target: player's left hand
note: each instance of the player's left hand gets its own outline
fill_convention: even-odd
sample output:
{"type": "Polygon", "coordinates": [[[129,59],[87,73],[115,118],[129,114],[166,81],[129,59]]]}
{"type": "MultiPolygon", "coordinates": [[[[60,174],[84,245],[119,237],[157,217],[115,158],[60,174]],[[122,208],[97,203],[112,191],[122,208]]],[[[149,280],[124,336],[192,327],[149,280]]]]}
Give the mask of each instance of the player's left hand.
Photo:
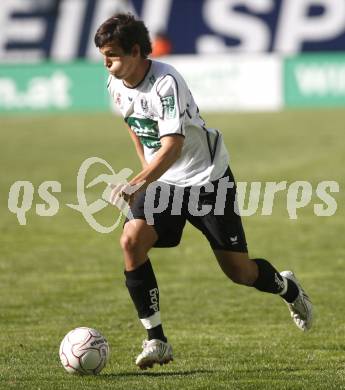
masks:
{"type": "Polygon", "coordinates": [[[114,184],[110,184],[108,185],[112,188],[110,196],[109,201],[111,204],[121,208],[121,204],[122,206],[124,201],[125,202],[130,206],[133,202],[138,191],[144,184],[146,182],[142,182],[134,185],[128,184],[130,183],[114,184]]]}

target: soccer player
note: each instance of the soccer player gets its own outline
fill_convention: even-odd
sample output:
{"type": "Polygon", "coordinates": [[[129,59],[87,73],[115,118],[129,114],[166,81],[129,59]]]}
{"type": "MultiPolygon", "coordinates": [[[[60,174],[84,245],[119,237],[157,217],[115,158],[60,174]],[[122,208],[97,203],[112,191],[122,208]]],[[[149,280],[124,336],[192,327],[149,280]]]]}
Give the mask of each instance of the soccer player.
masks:
{"type": "Polygon", "coordinates": [[[133,218],[126,220],[121,238],[121,245],[124,257],[126,285],[141,322],[147,331],[147,339],[143,344],[143,349],[136,359],[136,364],[142,369],[174,360],[172,349],[164,333],[160,316],[158,286],[148,253],[152,247],[172,247],[179,244],[185,223],[189,221],[205,235],[223,272],[234,282],[269,293],[279,295],[287,304],[293,319],[298,328],[304,331],[312,326],[312,303],[291,271],[278,272],[267,259],[250,259],[240,216],[234,211],[236,187],[228,184],[234,181],[229,165],[228,154],[220,132],[206,127],[205,123],[183,77],[170,65],[150,59],[151,45],[148,31],[143,22],[128,14],[118,14],[105,21],[99,28],[95,36],[95,43],[104,58],[104,65],[109,70],[108,90],[126,122],[143,169],[128,183],[132,186],[145,183],[136,191],[129,196],[128,186],[113,188],[111,200],[114,205],[121,198],[129,202],[133,218]],[[159,203],[164,191],[168,191],[169,205],[160,213],[154,213],[154,224],[149,224],[145,212],[145,204],[151,183],[162,183],[161,187],[156,186],[155,204],[159,203]],[[224,212],[215,212],[217,201],[217,190],[226,188],[224,212]],[[205,206],[212,207],[207,214],[198,211],[205,206]],[[176,205],[181,207],[176,213],[176,205]]]}

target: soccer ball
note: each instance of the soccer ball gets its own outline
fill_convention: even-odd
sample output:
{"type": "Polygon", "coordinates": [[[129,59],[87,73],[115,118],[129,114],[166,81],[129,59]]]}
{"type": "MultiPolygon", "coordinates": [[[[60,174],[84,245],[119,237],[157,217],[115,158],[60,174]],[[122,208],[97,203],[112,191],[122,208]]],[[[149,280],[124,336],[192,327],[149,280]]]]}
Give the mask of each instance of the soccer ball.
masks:
{"type": "Polygon", "coordinates": [[[71,330],[63,339],[60,345],[59,355],[62,364],[67,372],[73,374],[77,373],[85,375],[96,375],[104,368],[109,358],[110,351],[108,343],[101,333],[94,329],[86,327],[78,327],[78,328],[71,330]]]}

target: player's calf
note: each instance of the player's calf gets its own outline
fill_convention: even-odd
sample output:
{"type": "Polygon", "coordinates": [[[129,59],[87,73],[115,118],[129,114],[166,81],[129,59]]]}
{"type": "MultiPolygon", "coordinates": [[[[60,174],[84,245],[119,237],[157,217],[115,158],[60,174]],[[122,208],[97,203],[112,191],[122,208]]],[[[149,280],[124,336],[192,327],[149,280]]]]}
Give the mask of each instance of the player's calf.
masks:
{"type": "Polygon", "coordinates": [[[249,259],[247,252],[239,252],[220,250],[214,250],[215,255],[222,270],[229,279],[235,283],[248,286],[252,286],[257,279],[258,275],[258,270],[257,266],[253,261],[249,259]]]}

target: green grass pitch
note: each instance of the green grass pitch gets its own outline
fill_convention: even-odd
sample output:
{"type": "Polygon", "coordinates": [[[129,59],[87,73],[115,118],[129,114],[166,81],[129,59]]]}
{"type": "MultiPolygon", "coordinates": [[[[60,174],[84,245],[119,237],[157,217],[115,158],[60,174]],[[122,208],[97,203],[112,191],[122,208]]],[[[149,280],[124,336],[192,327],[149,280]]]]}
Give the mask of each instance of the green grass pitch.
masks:
{"type": "MultiPolygon", "coordinates": [[[[216,389],[345,389],[345,304],[344,273],[345,267],[344,222],[345,212],[344,179],[345,110],[289,111],[278,113],[205,115],[207,125],[221,129],[231,153],[231,165],[238,181],[308,181],[313,184],[314,193],[310,204],[298,212],[298,220],[290,220],[286,209],[286,191],[277,196],[272,216],[255,215],[243,218],[251,256],[268,258],[279,270],[294,269],[315,304],[315,322],[312,330],[305,335],[295,327],[284,304],[279,298],[231,283],[220,271],[206,241],[199,232],[187,225],[180,247],[152,251],[151,256],[161,291],[161,310],[166,333],[175,350],[175,362],[141,373],[134,364],[134,359],[140,349],[145,333],[138,321],[124,285],[122,257],[118,241],[121,228],[110,234],[99,234],[88,226],[81,214],[67,207],[65,203],[76,203],[76,175],[82,161],[88,157],[97,156],[105,159],[118,171],[127,166],[136,171],[139,166],[122,120],[109,114],[60,115],[0,117],[1,172],[0,181],[0,294],[1,298],[0,321],[0,389],[216,389]],[[67,332],[77,326],[97,327],[108,338],[112,352],[110,363],[98,377],[69,376],[60,365],[58,354],[59,343],[67,332]],[[20,226],[15,215],[8,211],[7,202],[10,186],[17,180],[30,180],[35,187],[33,206],[27,214],[27,226],[20,226]],[[316,217],[312,205],[320,202],[315,195],[316,184],[324,180],[339,181],[340,193],[333,195],[339,206],[333,217],[316,217]],[[42,202],[37,195],[37,187],[45,180],[58,180],[63,190],[56,194],[60,205],[59,212],[51,218],[36,216],[35,205],[42,202]]],[[[117,216],[116,210],[109,207],[100,213],[99,220],[109,224],[117,216]]],[[[89,198],[96,197],[105,189],[100,185],[90,191],[89,198]]]]}

